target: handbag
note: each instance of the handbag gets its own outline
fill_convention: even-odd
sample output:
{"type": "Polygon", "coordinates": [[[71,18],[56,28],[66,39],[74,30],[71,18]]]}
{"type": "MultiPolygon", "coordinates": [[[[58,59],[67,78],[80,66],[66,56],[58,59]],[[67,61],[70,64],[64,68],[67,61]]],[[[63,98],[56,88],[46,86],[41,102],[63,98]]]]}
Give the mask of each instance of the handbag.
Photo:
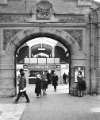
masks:
{"type": "Polygon", "coordinates": [[[24,89],[20,90],[20,92],[25,92],[26,90],[26,86],[24,89]]]}

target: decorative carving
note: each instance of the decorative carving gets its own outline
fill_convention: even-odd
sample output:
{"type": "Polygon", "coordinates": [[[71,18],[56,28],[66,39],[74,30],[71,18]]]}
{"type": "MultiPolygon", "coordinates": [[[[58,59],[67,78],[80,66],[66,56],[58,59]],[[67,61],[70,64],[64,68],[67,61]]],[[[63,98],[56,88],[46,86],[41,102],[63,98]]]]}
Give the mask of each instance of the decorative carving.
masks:
{"type": "Polygon", "coordinates": [[[51,18],[52,12],[52,5],[49,1],[45,0],[42,1],[41,1],[37,4],[36,13],[36,19],[39,20],[49,20],[51,18]]]}
{"type": "Polygon", "coordinates": [[[70,23],[85,23],[86,22],[85,17],[86,16],[80,15],[81,16],[75,15],[65,15],[67,16],[60,17],[58,16],[59,21],[58,19],[59,22],[70,23]]]}
{"type": "Polygon", "coordinates": [[[5,50],[7,44],[14,35],[20,31],[22,30],[20,29],[7,29],[3,30],[3,40],[4,38],[3,43],[3,49],[5,50]]]}
{"type": "Polygon", "coordinates": [[[29,18],[31,16],[27,15],[12,15],[10,14],[6,15],[8,14],[2,15],[4,14],[0,15],[0,23],[5,23],[10,22],[8,23],[16,22],[14,23],[18,22],[16,23],[20,22],[24,22],[26,18],[29,18]]]}
{"type": "Polygon", "coordinates": [[[92,0],[78,0],[78,5],[81,6],[91,6],[92,4],[92,0]]]}
{"type": "MultiPolygon", "coordinates": [[[[16,23],[22,23],[26,21],[27,19],[31,18],[30,15],[12,15],[10,14],[6,15],[8,14],[2,15],[4,14],[0,15],[0,23],[13,23],[11,22],[16,23]]],[[[85,16],[81,15],[55,15],[55,18],[59,20],[56,21],[60,22],[69,23],[85,23],[86,21],[85,16]]],[[[36,15],[38,21],[39,20],[41,19],[42,20],[48,20],[53,18],[49,16],[51,16],[49,13],[45,12],[49,10],[45,10],[45,9],[36,15]],[[46,15],[47,13],[47,17],[46,15]]],[[[53,17],[53,14],[52,15],[53,17]]]]}
{"type": "Polygon", "coordinates": [[[98,22],[98,18],[97,11],[96,10],[92,10],[92,13],[91,11],[89,18],[90,16],[90,22],[93,23],[97,24],[98,22]]]}
{"type": "Polygon", "coordinates": [[[80,47],[81,50],[82,48],[82,44],[83,32],[82,30],[73,30],[69,29],[71,30],[66,29],[65,31],[69,33],[78,43],[80,47]]]}

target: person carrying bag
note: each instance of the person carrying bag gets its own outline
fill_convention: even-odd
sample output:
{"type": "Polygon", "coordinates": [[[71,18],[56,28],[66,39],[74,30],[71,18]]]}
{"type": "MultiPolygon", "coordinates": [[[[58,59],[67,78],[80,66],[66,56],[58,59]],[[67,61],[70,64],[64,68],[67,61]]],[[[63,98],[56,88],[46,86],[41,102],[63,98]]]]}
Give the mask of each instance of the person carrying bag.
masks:
{"type": "Polygon", "coordinates": [[[24,72],[22,72],[20,77],[19,84],[19,92],[17,97],[15,101],[15,103],[17,103],[19,99],[22,95],[24,95],[27,101],[25,102],[29,103],[30,101],[28,96],[26,92],[26,79],[24,75],[24,72]]]}

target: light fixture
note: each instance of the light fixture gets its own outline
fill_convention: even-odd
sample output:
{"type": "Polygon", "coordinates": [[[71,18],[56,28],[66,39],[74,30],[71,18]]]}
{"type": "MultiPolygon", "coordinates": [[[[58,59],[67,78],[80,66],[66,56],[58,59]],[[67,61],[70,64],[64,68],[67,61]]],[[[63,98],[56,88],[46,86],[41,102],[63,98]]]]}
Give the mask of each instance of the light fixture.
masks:
{"type": "Polygon", "coordinates": [[[40,51],[45,51],[45,47],[44,49],[42,45],[43,42],[41,38],[41,44],[40,48],[37,49],[40,51]]]}

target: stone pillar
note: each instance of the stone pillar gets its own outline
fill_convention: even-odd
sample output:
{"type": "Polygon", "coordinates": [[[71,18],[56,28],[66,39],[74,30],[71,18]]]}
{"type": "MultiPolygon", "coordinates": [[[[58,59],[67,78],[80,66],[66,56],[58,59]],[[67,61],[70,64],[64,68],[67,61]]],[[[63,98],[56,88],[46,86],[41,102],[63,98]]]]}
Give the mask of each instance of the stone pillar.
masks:
{"type": "Polygon", "coordinates": [[[96,76],[95,63],[95,44],[96,36],[95,32],[96,34],[95,24],[93,24],[90,20],[90,43],[89,47],[90,49],[89,54],[90,58],[89,63],[90,65],[89,66],[90,70],[89,68],[90,74],[90,81],[89,86],[90,84],[89,88],[90,95],[91,94],[92,94],[96,92],[96,76]]]}
{"type": "Polygon", "coordinates": [[[3,29],[0,29],[0,97],[14,96],[15,94],[15,89],[14,74],[14,63],[13,65],[14,61],[14,56],[10,55],[7,55],[5,50],[3,50],[3,29]]]}
{"type": "Polygon", "coordinates": [[[14,96],[16,91],[15,86],[15,75],[14,77],[15,73],[14,75],[15,70],[14,63],[14,56],[10,55],[5,55],[7,54],[3,55],[2,55],[1,59],[0,72],[0,96],[5,97],[10,96],[14,96]]]}
{"type": "Polygon", "coordinates": [[[97,53],[96,64],[96,79],[97,83],[96,87],[97,89],[97,93],[100,94],[100,24],[98,30],[97,42],[97,46],[96,44],[97,49],[97,53]]]}
{"type": "Polygon", "coordinates": [[[33,57],[30,55],[32,55],[31,52],[31,47],[29,47],[29,58],[33,57]]]}
{"type": "Polygon", "coordinates": [[[99,26],[100,20],[100,9],[95,10],[91,11],[94,12],[92,16],[92,21],[93,25],[92,23],[93,29],[94,30],[92,34],[93,34],[94,38],[94,68],[95,78],[95,82],[96,84],[93,83],[94,86],[95,84],[95,90],[97,94],[100,94],[100,24],[99,26]]]}
{"type": "Polygon", "coordinates": [[[55,47],[52,47],[52,56],[54,59],[55,55],[55,47]]]}

